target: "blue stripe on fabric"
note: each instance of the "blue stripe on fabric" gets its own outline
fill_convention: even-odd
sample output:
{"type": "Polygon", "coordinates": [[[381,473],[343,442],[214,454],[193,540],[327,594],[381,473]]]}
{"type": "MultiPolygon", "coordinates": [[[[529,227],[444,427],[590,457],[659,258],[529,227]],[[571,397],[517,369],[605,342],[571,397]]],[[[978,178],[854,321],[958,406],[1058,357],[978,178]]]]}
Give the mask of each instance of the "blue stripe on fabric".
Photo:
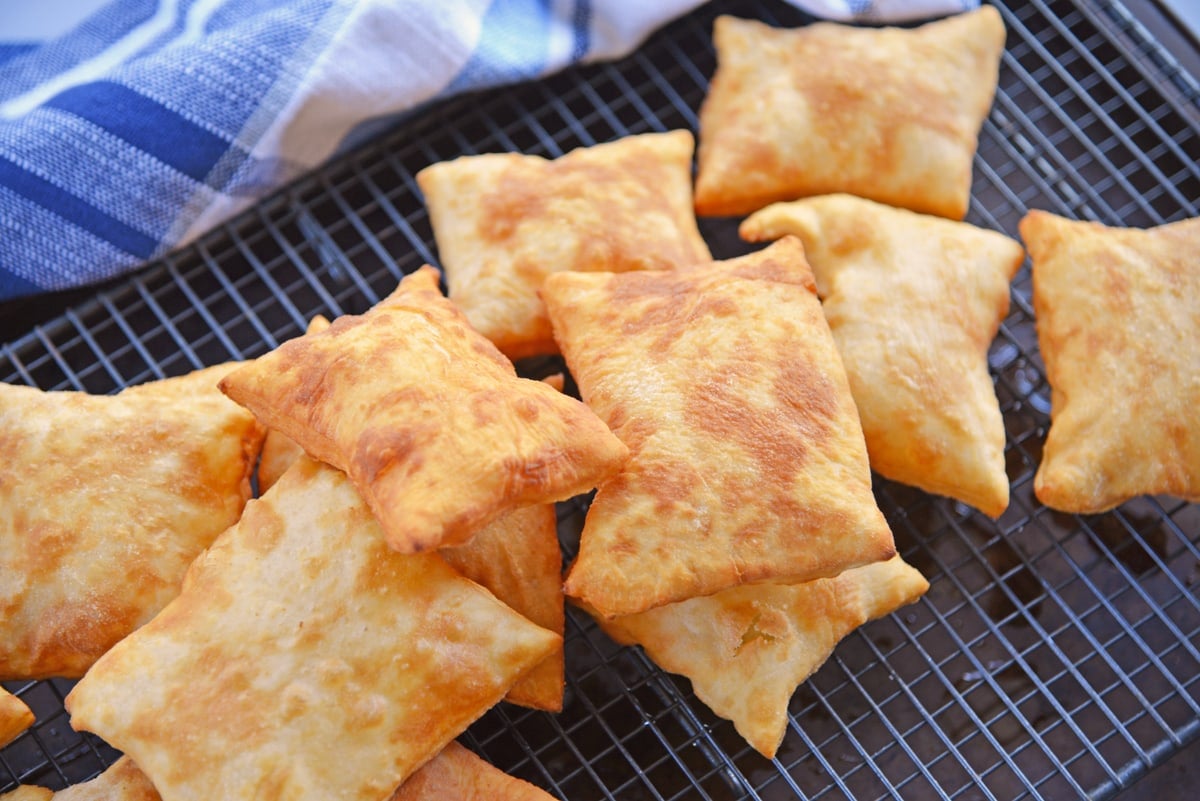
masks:
{"type": "Polygon", "coordinates": [[[179,208],[193,197],[215,197],[215,190],[169,167],[151,155],[77,115],[53,108],[40,107],[16,121],[0,121],[0,155],[20,164],[31,172],[44,177],[66,192],[85,199],[98,209],[156,240],[164,241],[178,216],[179,208]]]}
{"type": "Polygon", "coordinates": [[[552,17],[551,0],[504,0],[491,3],[481,20],[481,33],[475,49],[458,74],[443,93],[445,95],[489,85],[512,83],[540,75],[547,63],[552,17]]]}
{"type": "Polygon", "coordinates": [[[5,269],[0,268],[0,297],[10,299],[39,293],[47,289],[5,269]]]}
{"type": "Polygon", "coordinates": [[[0,157],[0,184],[42,207],[55,213],[71,223],[120,249],[141,259],[149,258],[159,246],[157,241],[105,213],[84,200],[64,190],[6,158],[0,157]]]}
{"type": "Polygon", "coordinates": [[[576,0],[575,9],[573,17],[574,43],[572,54],[572,61],[582,60],[587,54],[591,47],[591,19],[592,15],[591,0],[576,0]]]}
{"type": "Polygon", "coordinates": [[[60,215],[28,200],[0,184],[0,268],[26,280],[45,290],[64,289],[109,278],[131,269],[144,261],[120,250],[79,227],[67,223],[60,215]]]}
{"type": "Polygon", "coordinates": [[[198,182],[202,182],[216,163],[229,149],[232,143],[132,89],[111,81],[96,81],[63,91],[49,100],[45,106],[71,113],[92,123],[198,182]]]}
{"type": "Polygon", "coordinates": [[[27,54],[37,49],[40,45],[39,43],[13,43],[0,43],[0,64],[3,64],[14,59],[27,54]]]}

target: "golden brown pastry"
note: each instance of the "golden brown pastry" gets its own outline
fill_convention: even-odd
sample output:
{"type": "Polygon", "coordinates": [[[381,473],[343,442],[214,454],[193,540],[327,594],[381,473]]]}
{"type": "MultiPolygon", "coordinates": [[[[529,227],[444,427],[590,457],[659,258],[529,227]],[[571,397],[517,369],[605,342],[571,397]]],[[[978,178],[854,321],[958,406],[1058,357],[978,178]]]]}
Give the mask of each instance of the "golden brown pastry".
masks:
{"type": "MultiPolygon", "coordinates": [[[[392,801],[549,801],[552,797],[533,785],[504,773],[455,742],[451,742],[436,756],[410,777],[392,796],[392,801]]],[[[65,789],[56,793],[42,787],[24,786],[8,794],[0,795],[2,801],[102,801],[161,801],[161,797],[149,780],[128,757],[123,757],[94,779],[65,789]]]]}
{"type": "Polygon", "coordinates": [[[258,479],[260,495],[269,490],[295,461],[304,456],[304,450],[295,441],[276,430],[268,430],[264,440],[258,467],[258,479]]]}
{"type": "Polygon", "coordinates": [[[251,415],[218,393],[215,383],[237,365],[229,364],[130,388],[112,397],[72,392],[45,392],[31,387],[0,385],[0,679],[80,676],[107,649],[156,613],[177,594],[188,564],[226,528],[235,523],[250,492],[250,478],[264,432],[251,415]]]}
{"type": "Polygon", "coordinates": [[[155,618],[100,659],[65,699],[74,727],[96,733],[134,759],[167,801],[231,798],[373,801],[383,798],[503,696],[513,682],[559,647],[561,638],[529,622],[453,570],[437,554],[402,555],[388,549],[375,520],[343,473],[307,458],[295,464],[264,497],[248,504],[240,522],[216,541],[189,569],[181,595],[155,618]]]}
{"type": "Polygon", "coordinates": [[[512,359],[557,352],[543,304],[536,294],[547,275],[559,271],[613,271],[664,269],[709,258],[708,248],[699,234],[692,208],[691,173],[693,138],[689,131],[637,135],[574,151],[552,162],[537,156],[508,153],[464,157],[424,168],[417,177],[428,207],[451,298],[459,305],[472,325],[512,359]]]}
{"type": "Polygon", "coordinates": [[[1200,274],[1195,255],[1200,252],[1200,217],[1148,229],[1111,228],[1094,222],[1072,221],[1035,209],[1020,222],[1020,232],[1031,255],[1034,305],[1040,350],[1051,389],[1051,423],[1033,489],[1044,505],[1066,512],[1099,513],[1141,494],[1165,494],[1200,502],[1200,341],[1200,274]]]}
{"type": "Polygon", "coordinates": [[[841,639],[864,623],[917,600],[930,586],[920,573],[897,556],[889,560],[849,570],[837,577],[790,585],[767,583],[732,588],[710,596],[695,598],[626,617],[599,621],[603,629],[619,643],[642,646],[649,657],[663,669],[690,678],[696,696],[718,715],[731,720],[739,733],[762,755],[772,759],[786,731],[788,703],[796,688],[825,662],[841,639]]]}
{"type": "Polygon", "coordinates": [[[842,366],[820,308],[799,240],[789,237],[752,256],[668,272],[556,274],[542,290],[566,361],[584,399],[629,447],[632,455],[624,470],[600,487],[585,520],[579,555],[567,578],[566,591],[606,617],[626,615],[741,584],[772,579],[793,582],[828,576],[894,555],[891,532],[875,503],[862,431],[842,366]]]}
{"type": "Polygon", "coordinates": [[[160,796],[152,783],[130,758],[123,756],[98,776],[89,781],[72,786],[53,794],[54,801],[160,801],[160,796]]]}
{"type": "Polygon", "coordinates": [[[378,519],[392,549],[407,553],[466,543],[474,533],[512,507],[561,500],[588,490],[621,466],[628,451],[587,407],[539,382],[518,378],[510,362],[467,324],[460,311],[438,291],[436,270],[426,267],[405,278],[395,292],[364,315],[339,317],[327,330],[293,339],[228,376],[220,386],[230,397],[251,409],[264,424],[295,440],[310,455],[346,472],[378,519]]]}
{"type": "Polygon", "coordinates": [[[393,797],[393,801],[552,801],[552,796],[532,784],[508,775],[453,741],[435,758],[428,763],[403,784],[393,797]]]}
{"type": "Polygon", "coordinates": [[[886,615],[924,595],[930,583],[897,556],[888,560],[801,584],[751,584],[613,620],[600,619],[600,626],[618,643],[641,646],[661,669],[689,677],[697,698],[722,717],[729,719],[746,741],[767,759],[773,759],[787,728],[787,705],[799,685],[822,666],[841,639],[867,621],[886,615]]]}
{"type": "Polygon", "coordinates": [[[8,793],[0,794],[0,801],[49,801],[54,795],[53,791],[48,789],[32,785],[23,785],[8,793]]]}
{"type": "Polygon", "coordinates": [[[1025,257],[1021,245],[1001,234],[961,223],[893,208],[849,195],[830,195],[770,206],[746,218],[738,231],[749,241],[765,241],[792,234],[802,239],[827,319],[845,367],[860,416],[872,468],[888,478],[966,502],[995,518],[1008,506],[1009,485],[1005,467],[1005,428],[987,363],[987,351],[1009,306],[1009,284],[1025,257]]]}
{"type": "Polygon", "coordinates": [[[0,686],[0,747],[7,745],[35,722],[35,715],[23,701],[0,686]]]}
{"type": "MultiPolygon", "coordinates": [[[[441,555],[460,573],[486,588],[512,608],[539,625],[562,636],[564,629],[564,601],[561,582],[561,552],[557,537],[554,504],[538,504],[512,510],[485,526],[466,545],[442,549],[441,555]]],[[[504,698],[511,703],[549,711],[561,711],[564,685],[564,652],[560,649],[518,681],[504,698]]],[[[259,467],[259,487],[265,493],[304,452],[294,441],[277,431],[267,432],[259,467]]],[[[327,319],[318,316],[309,324],[308,333],[318,332],[330,327],[327,319]]],[[[542,380],[561,393],[563,376],[559,373],[542,380]]]]}
{"type": "Polygon", "coordinates": [[[565,388],[565,375],[561,372],[557,372],[541,379],[541,381],[559,392],[563,392],[565,388]]]}
{"type": "MultiPolygon", "coordinates": [[[[563,596],[561,578],[561,553],[557,537],[554,504],[538,504],[512,510],[485,526],[466,545],[442,549],[439,553],[460,573],[486,588],[511,607],[542,627],[562,635],[564,628],[563,596]]],[[[518,681],[504,698],[511,703],[549,711],[561,711],[564,685],[564,654],[561,648],[518,681]]],[[[271,430],[267,435],[260,467],[260,488],[268,489],[291,463],[303,456],[303,451],[290,438],[271,430]],[[268,447],[271,447],[268,471],[262,469],[268,464],[268,447]]]]}
{"type": "Polygon", "coordinates": [[[968,206],[972,165],[978,134],[994,97],[1005,33],[999,13],[988,5],[977,10],[911,29],[861,28],[823,22],[788,31],[733,17],[718,17],[714,29],[718,66],[700,113],[700,139],[695,204],[700,215],[742,215],[777,201],[842,191],[926,213],[962,220],[968,206]]]}
{"type": "MultiPolygon", "coordinates": [[[[500,600],[536,624],[561,636],[564,631],[564,598],[562,588],[562,559],[557,533],[557,521],[554,504],[538,504],[512,510],[483,528],[465,545],[439,551],[444,559],[461,574],[489,590],[500,600]]],[[[564,654],[561,647],[513,686],[504,698],[511,703],[549,711],[562,710],[564,683],[564,654]]]]}

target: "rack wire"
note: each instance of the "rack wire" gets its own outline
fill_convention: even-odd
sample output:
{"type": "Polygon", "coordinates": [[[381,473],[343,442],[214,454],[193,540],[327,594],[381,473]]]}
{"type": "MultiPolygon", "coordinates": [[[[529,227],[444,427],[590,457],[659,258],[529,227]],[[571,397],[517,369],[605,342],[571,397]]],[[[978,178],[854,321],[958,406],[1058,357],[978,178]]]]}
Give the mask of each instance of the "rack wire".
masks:
{"type": "MultiPolygon", "coordinates": [[[[500,705],[471,728],[463,740],[493,763],[566,799],[920,798],[1003,799],[1109,798],[1200,735],[1200,507],[1165,498],[1141,498],[1102,516],[1068,516],[1043,508],[1031,488],[1048,422],[1049,397],[1034,333],[1028,268],[1012,284],[1012,308],[989,355],[1007,430],[1006,458],[1013,503],[995,523],[959,504],[879,479],[875,489],[905,558],[929,577],[932,589],[919,603],[852,633],[791,701],[789,731],[775,761],[763,760],[694,697],[686,680],[659,672],[638,649],[618,647],[574,609],[568,616],[566,706],[558,716],[500,705]]],[[[512,150],[555,157],[575,147],[648,131],[697,127],[696,113],[715,63],[709,30],[717,13],[732,13],[792,27],[811,20],[779,1],[713,3],[671,25],[618,63],[570,69],[549,79],[441,103],[290,187],[196,242],[0,349],[0,376],[7,382],[102,393],[232,358],[253,358],[302,331],[310,316],[363,312],[422,262],[437,262],[430,226],[413,175],[431,162],[471,153],[512,150]]],[[[1016,0],[1000,8],[1009,32],[996,104],[981,133],[969,221],[1014,235],[1019,218],[1031,207],[1114,224],[1147,226],[1196,216],[1200,193],[1200,89],[1115,0],[1016,0]]],[[[0,793],[21,782],[60,787],[92,777],[118,755],[98,739],[73,732],[61,705],[70,681],[7,683],[35,709],[39,723],[0,753],[0,793]]],[[[744,252],[730,220],[704,220],[701,227],[718,259],[744,252]]],[[[569,554],[574,548],[585,504],[562,504],[559,525],[569,554]]]]}

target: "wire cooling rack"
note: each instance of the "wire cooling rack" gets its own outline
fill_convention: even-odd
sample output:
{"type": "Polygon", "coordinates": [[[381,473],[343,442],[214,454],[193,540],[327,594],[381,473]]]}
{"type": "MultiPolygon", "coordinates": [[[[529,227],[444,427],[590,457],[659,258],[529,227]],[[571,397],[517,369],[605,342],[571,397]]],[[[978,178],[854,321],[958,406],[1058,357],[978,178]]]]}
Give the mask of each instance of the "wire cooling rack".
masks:
{"type": "MultiPolygon", "coordinates": [[[[989,356],[1007,428],[1007,466],[1013,489],[1010,509],[995,523],[960,505],[881,480],[875,489],[905,557],[932,581],[925,599],[852,634],[792,700],[790,729],[775,761],[764,760],[694,698],[686,681],[658,671],[637,649],[616,647],[582,614],[569,614],[567,705],[557,716],[500,705],[470,729],[464,741],[500,767],[567,799],[918,798],[985,799],[1109,797],[1200,735],[1200,507],[1148,497],[1101,516],[1067,516],[1040,507],[1030,489],[1048,422],[1048,392],[1034,334],[1028,269],[1013,284],[1013,305],[989,356]]],[[[809,20],[782,2],[718,2],[670,26],[620,63],[573,69],[547,80],[451,101],[427,110],[387,136],[310,176],[181,252],[107,290],[1,350],[0,375],[8,382],[100,393],[232,358],[251,358],[300,333],[312,314],[360,313],[391,290],[402,274],[436,258],[431,229],[412,175],[431,162],[480,151],[517,150],[546,156],[640,132],[696,127],[696,113],[715,63],[709,33],[716,13],[732,13],[792,26],[809,20]]],[[[982,131],[969,221],[1012,234],[1029,207],[1116,224],[1144,226],[1195,216],[1200,195],[1200,89],[1115,1],[1017,0],[1002,11],[1009,33],[996,104],[982,131]]],[[[38,725],[0,753],[0,792],[20,782],[58,787],[90,778],[117,755],[101,741],[72,732],[61,702],[69,681],[9,683],[38,713],[38,725]]],[[[728,220],[704,220],[701,225],[718,258],[744,252],[728,220]]],[[[572,550],[585,507],[577,502],[559,508],[564,545],[572,550]]]]}

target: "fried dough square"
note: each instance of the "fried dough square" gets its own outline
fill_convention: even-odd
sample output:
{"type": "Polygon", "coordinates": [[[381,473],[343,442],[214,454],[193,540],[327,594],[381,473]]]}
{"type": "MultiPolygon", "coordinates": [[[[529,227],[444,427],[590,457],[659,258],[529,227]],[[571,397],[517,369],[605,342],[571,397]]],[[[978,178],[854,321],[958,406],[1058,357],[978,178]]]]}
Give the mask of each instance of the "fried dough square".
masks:
{"type": "Polygon", "coordinates": [[[248,504],[240,522],[219,538],[188,572],[181,595],[159,615],[100,659],[65,700],[75,728],[94,732],[134,759],[167,801],[221,798],[285,798],[291,801],[377,801],[385,797],[505,694],[514,681],[561,646],[561,638],[527,621],[477,585],[458,575],[436,553],[405,555],[389,550],[374,518],[343,473],[305,458],[294,465],[264,497],[248,504]]]}
{"type": "MultiPolygon", "coordinates": [[[[534,785],[506,774],[455,742],[451,742],[436,756],[410,777],[392,796],[392,801],[551,801],[552,797],[534,785]]],[[[91,781],[69,787],[57,793],[44,788],[28,785],[0,797],[4,801],[161,801],[161,797],[150,781],[128,757],[123,757],[91,781]]]]}
{"type": "Polygon", "coordinates": [[[510,362],[467,324],[460,311],[439,292],[436,269],[425,267],[402,280],[396,291],[364,315],[340,317],[327,330],[294,339],[227,376],[219,385],[230,397],[249,408],[264,424],[296,441],[309,455],[346,472],[380,522],[390,547],[404,553],[464,544],[481,528],[513,507],[561,500],[589,490],[617,470],[627,457],[627,449],[585,405],[540,382],[518,378],[510,362]]]}
{"type": "MultiPolygon", "coordinates": [[[[391,797],[391,801],[551,801],[553,796],[489,764],[455,742],[451,742],[440,753],[415,772],[391,797]]],[[[122,757],[100,775],[88,782],[73,785],[58,793],[29,784],[0,796],[3,801],[162,801],[150,779],[127,757],[122,757]]]]}
{"type": "Polygon", "coordinates": [[[1051,391],[1051,423],[1034,483],[1035,496],[1046,506],[1065,512],[1100,513],[1142,494],[1164,494],[1200,502],[1200,356],[1200,270],[1195,259],[1200,250],[1200,217],[1147,229],[1115,228],[1092,222],[1073,221],[1035,209],[1022,218],[1019,229],[1031,256],[1034,304],[1039,345],[1051,391]]]}
{"type": "Polygon", "coordinates": [[[709,251],[699,233],[692,208],[691,167],[694,142],[690,131],[642,134],[575,150],[556,160],[510,153],[469,156],[427,167],[416,176],[426,200],[451,298],[459,305],[472,325],[512,359],[557,352],[548,318],[537,292],[548,275],[558,271],[622,271],[665,268],[709,259],[709,251]]]}
{"type": "MultiPolygon", "coordinates": [[[[554,504],[539,504],[512,510],[480,530],[472,540],[463,546],[442,549],[439,553],[458,572],[489,590],[500,600],[536,624],[561,636],[564,631],[564,597],[562,587],[562,557],[557,534],[557,520],[554,504]]],[[[512,686],[505,698],[510,703],[547,711],[561,711],[563,702],[564,682],[564,653],[561,647],[512,686]]]]}
{"type": "Polygon", "coordinates": [[[621,644],[642,646],[648,656],[663,669],[690,678],[696,696],[720,716],[732,721],[737,731],[764,757],[772,759],[786,731],[788,703],[796,688],[821,667],[844,636],[871,619],[879,618],[918,599],[930,586],[919,572],[897,556],[889,560],[849,570],[839,576],[791,585],[768,583],[735,587],[710,596],[694,598],[634,615],[598,621],[605,632],[621,644]]]}
{"type": "Polygon", "coordinates": [[[129,757],[121,757],[98,776],[86,782],[72,786],[53,794],[54,801],[161,801],[161,797],[151,782],[129,757]]]}
{"type": "Polygon", "coordinates": [[[792,234],[802,239],[829,325],[843,361],[862,424],[872,468],[885,477],[963,501],[996,519],[1007,507],[1010,494],[1004,454],[1005,428],[987,363],[988,348],[1009,308],[1009,284],[1022,263],[1025,253],[1017,242],[999,233],[958,222],[898,209],[848,195],[830,195],[770,206],[746,218],[738,231],[749,241],[765,241],[792,234]]]}
{"type": "Polygon", "coordinates": [[[566,361],[584,399],[629,447],[632,455],[624,470],[600,486],[586,518],[578,558],[568,573],[565,591],[606,617],[626,615],[741,584],[772,579],[793,582],[828,576],[894,555],[893,537],[872,495],[870,470],[857,412],[798,240],[791,236],[751,256],[666,272],[556,274],[542,290],[566,361]]]}
{"type": "Polygon", "coordinates": [[[759,22],[723,16],[715,20],[714,35],[718,66],[700,111],[700,137],[695,202],[700,215],[742,215],[775,202],[813,195],[845,192],[926,213],[962,220],[968,207],[972,165],[979,132],[993,100],[1005,37],[1003,22],[994,7],[986,7],[911,29],[854,27],[825,22],[794,29],[777,29],[759,22]]]}
{"type": "Polygon", "coordinates": [[[392,801],[553,801],[553,797],[534,785],[504,773],[457,743],[453,742],[402,785],[394,796],[392,801]]]}
{"type": "Polygon", "coordinates": [[[0,679],[77,677],[116,642],[151,618],[178,593],[185,571],[193,559],[239,517],[250,492],[250,478],[264,433],[253,417],[217,391],[216,382],[237,365],[227,364],[127,389],[114,396],[94,396],[77,392],[45,392],[31,387],[0,385],[0,610],[0,679]]]}
{"type": "MultiPolygon", "coordinates": [[[[458,572],[489,590],[501,600],[533,622],[561,636],[564,630],[564,599],[561,580],[561,552],[557,537],[554,504],[538,504],[511,510],[483,528],[465,545],[442,549],[441,554],[458,572]]],[[[548,711],[561,711],[564,685],[564,654],[561,648],[516,683],[504,699],[512,703],[548,711]]],[[[305,453],[294,441],[277,431],[269,430],[265,439],[259,467],[259,487],[265,493],[305,453]]],[[[318,316],[308,326],[308,333],[323,331],[330,325],[326,318],[318,316]]],[[[562,392],[562,373],[543,379],[547,384],[562,392]]]]}
{"type": "MultiPolygon", "coordinates": [[[[512,608],[540,626],[561,635],[564,629],[564,600],[561,577],[561,552],[557,537],[554,504],[539,504],[512,510],[485,526],[465,545],[443,549],[439,552],[458,572],[486,588],[512,608]]],[[[561,711],[564,686],[564,654],[561,648],[515,684],[504,699],[511,703],[547,711],[561,711]]],[[[259,470],[260,486],[265,491],[277,481],[292,463],[303,456],[303,450],[290,439],[276,431],[268,431],[259,470]]]]}
{"type": "Polygon", "coordinates": [[[35,722],[35,715],[21,699],[10,693],[0,686],[0,747],[7,745],[35,722]]]}
{"type": "Polygon", "coordinates": [[[0,801],[48,801],[53,798],[54,794],[52,790],[33,785],[21,785],[9,793],[0,794],[0,801]]]}

